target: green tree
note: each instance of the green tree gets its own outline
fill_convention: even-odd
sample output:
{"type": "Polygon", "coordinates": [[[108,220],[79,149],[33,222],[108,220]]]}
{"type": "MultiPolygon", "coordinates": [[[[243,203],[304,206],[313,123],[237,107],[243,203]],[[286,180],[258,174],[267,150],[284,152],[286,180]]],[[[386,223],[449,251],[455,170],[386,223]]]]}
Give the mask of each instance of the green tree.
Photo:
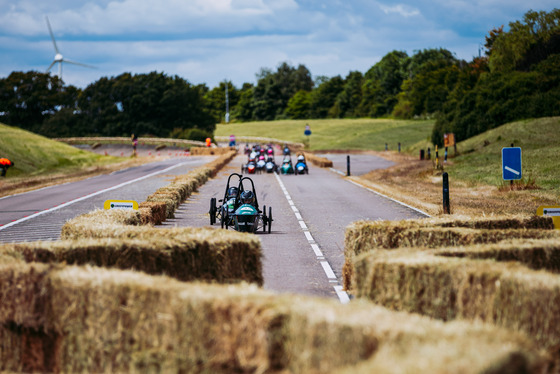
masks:
{"type": "Polygon", "coordinates": [[[278,67],[276,72],[263,68],[257,76],[258,79],[257,84],[253,91],[253,118],[259,120],[271,120],[283,117],[289,100],[297,92],[301,90],[307,91],[311,91],[313,87],[313,82],[310,72],[304,65],[299,65],[296,69],[287,63],[283,62],[278,67]]]}
{"type": "MultiPolygon", "coordinates": [[[[7,124],[23,128],[32,131],[39,132],[43,122],[54,115],[62,109],[67,108],[72,109],[76,107],[76,102],[78,91],[75,87],[71,86],[65,87],[62,82],[58,77],[43,73],[32,71],[27,72],[12,72],[7,78],[0,80],[0,113],[2,113],[1,120],[7,124]]],[[[51,137],[54,134],[43,134],[51,137]]]]}
{"type": "Polygon", "coordinates": [[[286,109],[286,113],[290,118],[295,119],[305,119],[310,118],[311,98],[311,93],[308,91],[300,90],[289,100],[288,105],[286,109]]]}
{"type": "Polygon", "coordinates": [[[354,117],[359,116],[358,109],[362,100],[362,91],[363,77],[362,73],[358,71],[354,71],[349,73],[345,79],[343,89],[337,96],[335,103],[329,111],[329,117],[333,118],[354,117]]]}
{"type": "Polygon", "coordinates": [[[344,87],[344,81],[339,75],[327,80],[323,79],[316,89],[312,90],[311,97],[310,107],[311,113],[311,118],[327,118],[329,111],[335,103],[337,97],[344,87]]]}
{"type": "Polygon", "coordinates": [[[244,83],[244,84],[240,91],[239,95],[239,99],[237,103],[232,110],[232,119],[244,122],[250,121],[254,118],[253,111],[254,111],[253,104],[253,85],[249,83],[244,83]]]}
{"type": "Polygon", "coordinates": [[[364,116],[370,116],[374,117],[387,115],[391,113],[397,102],[397,96],[401,90],[402,83],[408,76],[408,69],[409,59],[406,52],[398,51],[392,51],[386,55],[376,64],[367,71],[364,78],[362,101],[360,105],[360,113],[364,116]]]}
{"type": "Polygon", "coordinates": [[[489,52],[489,64],[491,72],[509,72],[515,70],[528,70],[532,64],[538,63],[553,54],[560,53],[560,9],[554,9],[550,12],[540,11],[542,12],[530,11],[524,15],[523,21],[510,22],[510,28],[509,32],[500,32],[492,39],[491,48],[489,52]]]}

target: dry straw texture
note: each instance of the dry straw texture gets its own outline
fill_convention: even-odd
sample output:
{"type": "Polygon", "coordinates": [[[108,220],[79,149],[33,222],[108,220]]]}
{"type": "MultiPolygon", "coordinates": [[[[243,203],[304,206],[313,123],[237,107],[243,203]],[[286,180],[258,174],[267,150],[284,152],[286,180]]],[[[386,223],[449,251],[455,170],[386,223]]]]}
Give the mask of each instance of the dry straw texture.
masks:
{"type": "Polygon", "coordinates": [[[558,232],[554,230],[552,220],[546,217],[523,217],[497,217],[473,219],[432,219],[393,221],[358,221],[347,227],[345,235],[345,263],[343,269],[344,285],[349,291],[351,287],[354,257],[362,253],[382,249],[391,249],[405,247],[422,247],[435,248],[445,246],[460,246],[487,243],[494,243],[510,239],[535,239],[558,238],[558,232]]]}
{"type": "Polygon", "coordinates": [[[190,150],[190,154],[193,155],[221,155],[226,154],[232,151],[235,148],[223,147],[191,147],[190,150]]]}
{"type": "Polygon", "coordinates": [[[81,265],[92,265],[102,267],[122,269],[132,269],[155,275],[167,275],[182,281],[209,281],[223,283],[240,282],[238,281],[252,282],[263,285],[260,241],[252,235],[206,229],[192,228],[194,229],[179,229],[161,230],[136,239],[118,239],[114,238],[70,240],[54,242],[34,242],[0,246],[0,262],[3,257],[15,257],[12,253],[19,253],[26,262],[62,263],[81,265]]]}
{"type": "Polygon", "coordinates": [[[520,335],[485,325],[437,322],[427,318],[392,312],[361,302],[346,307],[330,300],[274,295],[249,285],[227,286],[181,283],[165,277],[152,277],[132,272],[67,266],[63,268],[21,262],[20,266],[0,267],[0,281],[5,285],[0,292],[0,335],[4,343],[0,348],[0,369],[5,371],[80,372],[102,372],[263,373],[267,372],[326,373],[374,369],[389,373],[419,372],[442,373],[480,373],[489,371],[514,373],[537,372],[544,363],[531,342],[520,335]]]}
{"type": "Polygon", "coordinates": [[[314,165],[324,168],[332,167],[333,165],[333,161],[323,157],[317,156],[316,155],[312,153],[304,152],[304,154],[307,160],[311,161],[314,165]]]}
{"type": "MultiPolygon", "coordinates": [[[[392,309],[419,313],[446,321],[456,319],[480,320],[526,333],[542,347],[557,355],[557,350],[560,345],[560,277],[547,272],[532,270],[514,262],[503,262],[492,260],[475,260],[468,258],[449,257],[451,251],[445,250],[446,256],[438,255],[438,250],[427,250],[403,249],[381,253],[373,252],[357,257],[355,264],[355,291],[357,297],[363,297],[392,309]]],[[[560,253],[560,244],[556,243],[554,253],[560,253]]],[[[531,250],[527,245],[524,250],[531,250]]],[[[553,260],[558,263],[558,257],[553,260]]],[[[555,245],[549,242],[550,247],[555,245]]]]}

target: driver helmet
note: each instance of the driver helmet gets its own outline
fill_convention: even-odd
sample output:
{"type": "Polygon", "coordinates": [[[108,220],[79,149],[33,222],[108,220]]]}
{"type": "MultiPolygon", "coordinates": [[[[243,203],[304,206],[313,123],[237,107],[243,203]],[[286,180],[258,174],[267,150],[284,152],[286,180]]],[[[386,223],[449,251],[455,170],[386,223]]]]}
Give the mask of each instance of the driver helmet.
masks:
{"type": "Polygon", "coordinates": [[[254,195],[252,191],[248,190],[242,192],[240,198],[242,203],[245,204],[253,204],[254,202],[254,195]]]}
{"type": "Polygon", "coordinates": [[[236,187],[230,187],[227,192],[227,195],[228,199],[232,198],[237,197],[238,193],[238,188],[236,187]]]}
{"type": "Polygon", "coordinates": [[[305,159],[303,155],[300,155],[297,157],[298,161],[304,161],[305,159]]]}

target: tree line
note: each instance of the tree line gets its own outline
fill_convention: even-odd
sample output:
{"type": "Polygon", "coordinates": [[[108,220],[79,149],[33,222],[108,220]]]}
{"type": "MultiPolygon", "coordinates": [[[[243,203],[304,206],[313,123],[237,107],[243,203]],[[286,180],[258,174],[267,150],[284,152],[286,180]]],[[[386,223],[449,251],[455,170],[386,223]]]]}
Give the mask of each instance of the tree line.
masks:
{"type": "Polygon", "coordinates": [[[132,134],[197,139],[203,139],[213,133],[216,123],[224,122],[227,88],[231,120],[240,122],[285,119],[316,119],[327,118],[390,117],[399,119],[436,118],[431,142],[442,145],[444,133],[453,132],[459,141],[510,121],[526,118],[560,115],[560,9],[549,12],[528,11],[522,20],[510,23],[508,32],[501,27],[491,30],[485,38],[484,53],[468,61],[457,59],[451,51],[442,48],[419,50],[410,55],[402,51],[391,51],[364,73],[353,71],[343,77],[313,76],[304,65],[292,66],[284,61],[275,70],[263,68],[256,74],[256,84],[244,83],[239,89],[230,82],[222,82],[211,90],[205,85],[193,85],[179,76],[171,77],[156,72],[134,75],[126,73],[116,77],[102,78],[83,89],[64,84],[58,77],[37,72],[14,72],[0,82],[0,121],[49,136],[128,136],[132,134]]]}

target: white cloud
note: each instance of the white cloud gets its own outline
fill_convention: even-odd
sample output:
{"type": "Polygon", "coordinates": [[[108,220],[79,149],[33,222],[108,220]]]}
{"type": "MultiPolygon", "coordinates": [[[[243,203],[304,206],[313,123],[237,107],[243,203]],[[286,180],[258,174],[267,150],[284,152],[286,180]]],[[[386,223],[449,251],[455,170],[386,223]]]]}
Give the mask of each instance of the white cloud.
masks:
{"type": "Polygon", "coordinates": [[[50,63],[54,54],[44,17],[48,14],[58,44],[63,54],[70,59],[97,66],[97,71],[71,66],[65,68],[64,81],[82,87],[104,76],[115,76],[124,72],[145,73],[155,70],[171,75],[177,74],[194,83],[206,83],[210,88],[229,78],[238,86],[245,82],[255,82],[255,75],[261,67],[275,69],[283,60],[295,65],[304,63],[314,75],[343,76],[354,70],[365,72],[391,50],[403,50],[410,54],[415,50],[441,47],[457,53],[457,57],[468,59],[476,54],[478,45],[489,29],[520,19],[529,8],[549,10],[557,6],[557,0],[533,0],[530,5],[521,0],[400,0],[396,3],[385,0],[87,0],[51,0],[47,2],[32,0],[0,0],[0,76],[6,76],[13,70],[44,70],[50,63]]]}
{"type": "Polygon", "coordinates": [[[420,11],[417,9],[406,5],[400,4],[392,6],[379,5],[385,14],[393,13],[396,13],[406,18],[420,15],[420,11]]]}

